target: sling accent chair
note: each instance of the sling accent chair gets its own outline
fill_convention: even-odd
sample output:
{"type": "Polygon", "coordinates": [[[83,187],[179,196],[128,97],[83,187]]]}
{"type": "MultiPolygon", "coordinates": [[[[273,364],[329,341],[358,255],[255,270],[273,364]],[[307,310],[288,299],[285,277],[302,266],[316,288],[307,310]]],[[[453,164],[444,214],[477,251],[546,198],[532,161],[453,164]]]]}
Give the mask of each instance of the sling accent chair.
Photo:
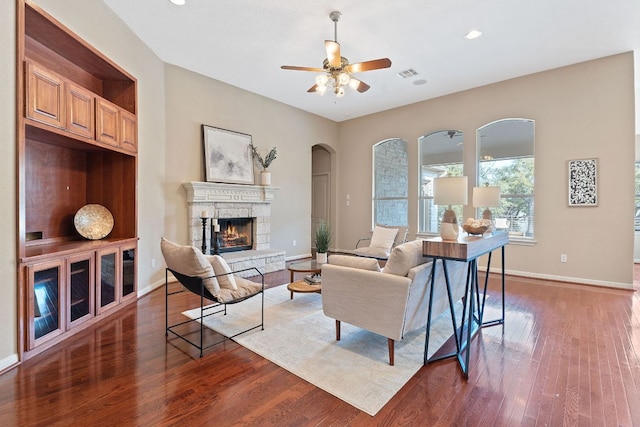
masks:
{"type": "Polygon", "coordinates": [[[166,326],[165,337],[171,333],[198,349],[202,358],[204,350],[237,336],[258,328],[264,331],[264,276],[257,268],[253,267],[232,272],[224,259],[218,255],[206,256],[193,246],[180,245],[162,238],[161,243],[161,250],[167,266],[165,273],[165,321],[166,326]],[[223,338],[214,342],[204,345],[204,318],[220,313],[227,314],[227,306],[242,302],[259,294],[262,295],[259,324],[227,336],[222,334],[223,338]],[[200,297],[199,315],[195,318],[169,325],[169,297],[189,290],[200,297]],[[177,329],[185,329],[180,327],[191,322],[199,322],[199,341],[189,339],[195,332],[185,333],[179,333],[177,329]],[[233,274],[252,270],[260,277],[260,283],[233,274]],[[180,290],[174,291],[168,290],[171,283],[169,273],[183,286],[180,290]]]}
{"type": "Polygon", "coordinates": [[[392,249],[401,244],[406,242],[408,231],[408,227],[404,226],[393,227],[376,225],[372,233],[371,237],[363,238],[359,239],[356,244],[356,249],[352,252],[358,256],[378,259],[379,260],[387,260],[391,253],[392,249]],[[369,242],[369,246],[359,246],[364,242],[369,242]]]}

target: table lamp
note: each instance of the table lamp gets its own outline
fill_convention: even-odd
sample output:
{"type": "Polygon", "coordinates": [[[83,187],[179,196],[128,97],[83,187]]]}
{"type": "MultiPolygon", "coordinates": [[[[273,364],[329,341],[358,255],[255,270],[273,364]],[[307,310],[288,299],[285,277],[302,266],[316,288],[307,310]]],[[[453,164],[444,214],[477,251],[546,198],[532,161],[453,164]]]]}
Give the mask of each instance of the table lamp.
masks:
{"type": "Polygon", "coordinates": [[[459,233],[459,227],[455,212],[451,209],[451,205],[466,205],[468,193],[468,181],[466,176],[457,176],[453,177],[445,177],[435,178],[433,182],[434,205],[449,205],[445,211],[440,226],[440,234],[443,240],[457,240],[459,233]]]}
{"type": "Polygon", "coordinates": [[[500,187],[491,187],[487,185],[483,187],[474,187],[472,196],[473,200],[473,206],[476,208],[486,207],[482,214],[482,218],[485,219],[492,220],[492,213],[489,207],[495,207],[500,206],[500,187]]]}

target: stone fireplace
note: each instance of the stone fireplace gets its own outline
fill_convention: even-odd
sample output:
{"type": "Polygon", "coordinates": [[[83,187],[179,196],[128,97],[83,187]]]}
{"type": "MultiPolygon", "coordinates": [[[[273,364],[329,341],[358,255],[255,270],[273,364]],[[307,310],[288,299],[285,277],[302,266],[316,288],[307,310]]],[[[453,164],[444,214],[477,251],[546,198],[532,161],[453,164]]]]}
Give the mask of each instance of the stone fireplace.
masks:
{"type": "MultiPolygon", "coordinates": [[[[187,182],[182,185],[187,194],[187,215],[189,222],[189,244],[199,248],[203,248],[203,223],[201,216],[204,211],[208,218],[204,227],[204,247],[207,254],[211,252],[212,218],[217,220],[220,225],[224,221],[250,218],[252,223],[250,247],[230,252],[220,251],[223,257],[234,271],[255,266],[263,273],[285,269],[285,251],[272,249],[270,245],[271,236],[270,211],[271,204],[279,187],[201,182],[187,182]]],[[[241,275],[246,276],[255,275],[252,271],[241,275]]]]}

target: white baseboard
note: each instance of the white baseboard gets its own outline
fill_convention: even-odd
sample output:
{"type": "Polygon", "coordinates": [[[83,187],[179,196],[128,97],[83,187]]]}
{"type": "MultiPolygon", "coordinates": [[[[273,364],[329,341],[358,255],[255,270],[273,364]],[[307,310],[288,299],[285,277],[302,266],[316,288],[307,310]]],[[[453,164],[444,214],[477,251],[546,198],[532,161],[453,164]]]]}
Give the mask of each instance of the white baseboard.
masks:
{"type": "MultiPolygon", "coordinates": [[[[137,296],[139,298],[156,289],[164,285],[165,281],[165,279],[164,278],[150,284],[150,285],[144,288],[138,290],[137,296]]],[[[169,277],[171,278],[173,277],[170,273],[169,277]]]]}
{"type": "Polygon", "coordinates": [[[18,354],[13,354],[1,359],[0,360],[0,372],[2,372],[7,369],[11,368],[15,366],[19,363],[19,359],[18,354]]]}
{"type": "Polygon", "coordinates": [[[311,253],[307,253],[309,254],[296,255],[288,257],[285,258],[286,261],[292,261],[300,259],[308,258],[312,257],[312,255],[311,253]]]}
{"type": "MultiPolygon", "coordinates": [[[[506,269],[505,274],[510,275],[531,278],[579,284],[612,288],[629,290],[633,290],[633,283],[623,283],[588,279],[564,276],[560,276],[543,274],[506,269]]],[[[502,271],[500,267],[490,269],[490,273],[500,274],[502,271]]],[[[486,268],[478,267],[479,270],[486,271],[486,268]]]]}

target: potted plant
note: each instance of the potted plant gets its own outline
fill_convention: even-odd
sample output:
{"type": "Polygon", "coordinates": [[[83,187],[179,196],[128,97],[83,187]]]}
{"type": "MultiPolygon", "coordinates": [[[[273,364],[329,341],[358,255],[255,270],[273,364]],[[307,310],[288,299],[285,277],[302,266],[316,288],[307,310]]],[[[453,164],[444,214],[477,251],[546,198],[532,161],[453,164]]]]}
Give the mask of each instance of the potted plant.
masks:
{"type": "Polygon", "coordinates": [[[268,168],[272,162],[276,159],[277,152],[276,147],[273,147],[264,158],[260,155],[255,145],[251,144],[252,154],[253,152],[253,158],[256,159],[263,169],[261,172],[261,185],[267,186],[271,184],[271,176],[268,168]]]}
{"type": "Polygon", "coordinates": [[[319,263],[327,263],[327,254],[329,247],[331,239],[331,231],[329,225],[323,221],[317,227],[315,233],[316,260],[319,263]]]}

